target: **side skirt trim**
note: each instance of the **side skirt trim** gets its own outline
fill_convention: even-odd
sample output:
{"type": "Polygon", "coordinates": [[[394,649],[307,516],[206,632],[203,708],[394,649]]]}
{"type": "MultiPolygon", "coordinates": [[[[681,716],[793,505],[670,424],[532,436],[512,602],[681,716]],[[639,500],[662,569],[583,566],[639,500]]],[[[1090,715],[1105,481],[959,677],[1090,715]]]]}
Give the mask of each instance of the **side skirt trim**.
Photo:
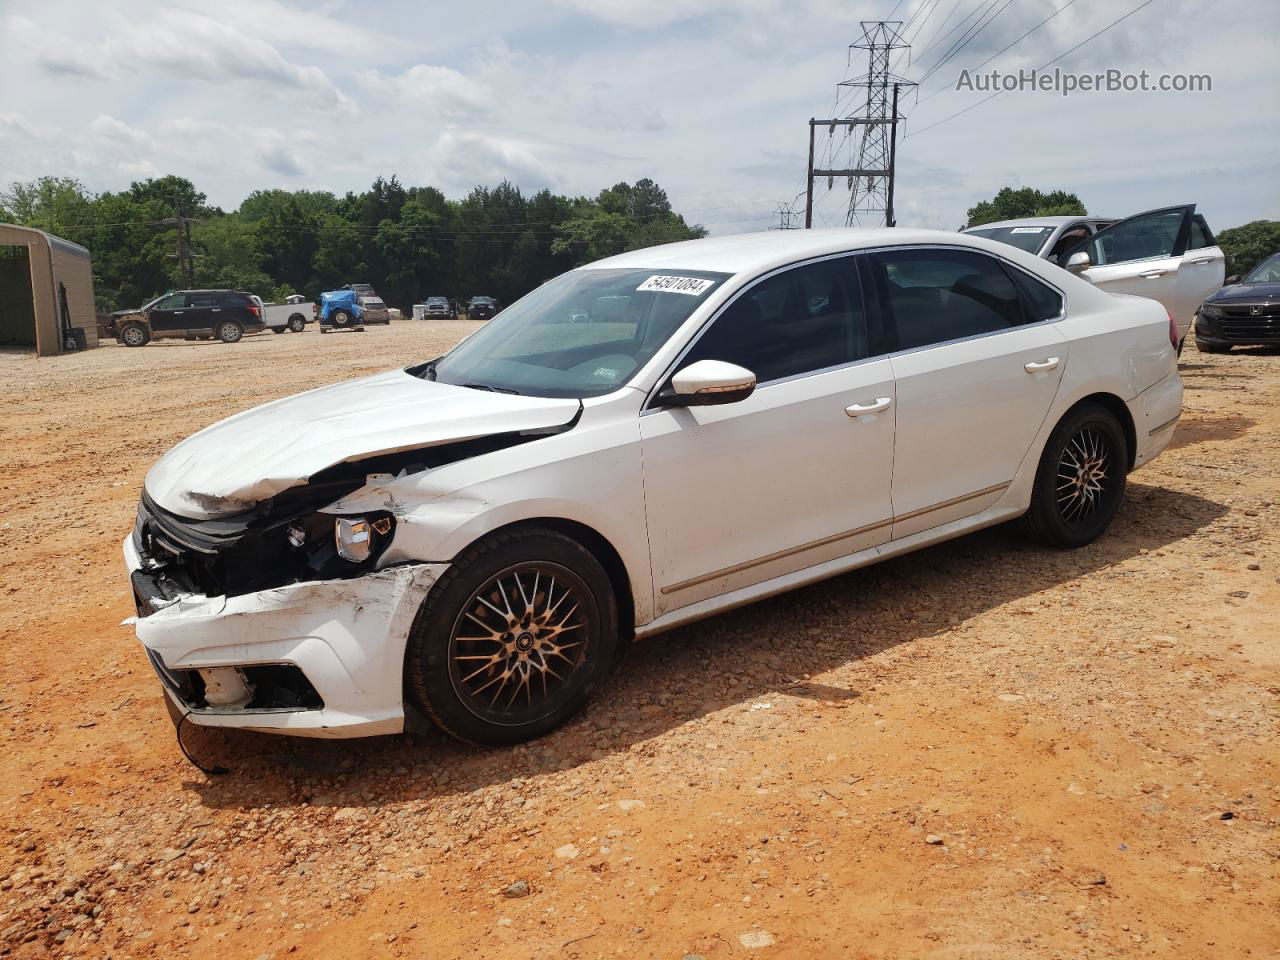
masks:
{"type": "Polygon", "coordinates": [[[748,570],[752,568],[845,540],[969,501],[1005,490],[1010,486],[1010,482],[1005,482],[904,514],[779,551],[673,584],[661,588],[660,592],[665,595],[678,592],[714,580],[748,570]]]}

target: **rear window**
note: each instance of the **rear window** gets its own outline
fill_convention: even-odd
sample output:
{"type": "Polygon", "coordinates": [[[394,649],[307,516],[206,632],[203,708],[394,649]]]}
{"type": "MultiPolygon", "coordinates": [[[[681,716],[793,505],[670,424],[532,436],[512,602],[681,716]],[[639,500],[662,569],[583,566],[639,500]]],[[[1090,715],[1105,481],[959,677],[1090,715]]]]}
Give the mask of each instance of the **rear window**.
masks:
{"type": "Polygon", "coordinates": [[[1030,225],[1028,226],[1012,226],[993,228],[975,228],[964,231],[965,233],[1008,244],[1033,254],[1038,253],[1055,228],[1047,225],[1030,225]]]}

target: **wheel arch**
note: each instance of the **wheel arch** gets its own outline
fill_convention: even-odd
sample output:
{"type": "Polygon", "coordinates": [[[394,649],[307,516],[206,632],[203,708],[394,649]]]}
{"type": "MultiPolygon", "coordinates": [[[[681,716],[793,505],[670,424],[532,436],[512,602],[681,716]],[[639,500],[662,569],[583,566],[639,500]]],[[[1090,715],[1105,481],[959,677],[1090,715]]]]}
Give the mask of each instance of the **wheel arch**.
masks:
{"type": "Polygon", "coordinates": [[[1132,471],[1135,467],[1137,451],[1137,433],[1132,414],[1124,400],[1115,394],[1107,392],[1095,392],[1081,398],[1071,405],[1058,419],[1059,423],[1080,406],[1089,403],[1094,403],[1103,407],[1114,415],[1124,431],[1127,449],[1128,470],[1132,471]]]}

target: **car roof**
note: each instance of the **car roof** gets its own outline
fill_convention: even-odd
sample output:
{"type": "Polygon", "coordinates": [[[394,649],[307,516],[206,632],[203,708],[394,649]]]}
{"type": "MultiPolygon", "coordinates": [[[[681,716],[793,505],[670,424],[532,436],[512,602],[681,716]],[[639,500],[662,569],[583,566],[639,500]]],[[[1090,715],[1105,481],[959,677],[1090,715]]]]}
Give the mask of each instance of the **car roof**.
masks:
{"type": "Polygon", "coordinates": [[[972,227],[967,227],[966,230],[970,230],[1025,226],[1060,226],[1081,221],[1095,221],[1112,219],[1104,217],[1083,215],[1075,216],[1053,216],[1022,218],[979,224],[972,227]]]}
{"type": "Polygon", "coordinates": [[[1009,245],[962,233],[938,230],[906,228],[837,228],[784,231],[769,231],[712,237],[634,250],[586,265],[579,269],[664,269],[697,270],[735,274],[760,272],[808,258],[891,245],[936,244],[971,247],[1008,256],[1009,245]]]}

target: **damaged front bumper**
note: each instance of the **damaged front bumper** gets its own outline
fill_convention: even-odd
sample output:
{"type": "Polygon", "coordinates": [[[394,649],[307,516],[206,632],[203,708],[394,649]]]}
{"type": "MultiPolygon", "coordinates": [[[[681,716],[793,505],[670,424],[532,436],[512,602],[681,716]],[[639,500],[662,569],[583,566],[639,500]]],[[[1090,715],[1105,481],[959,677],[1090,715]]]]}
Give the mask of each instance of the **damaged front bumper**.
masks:
{"type": "Polygon", "coordinates": [[[183,591],[146,570],[131,536],[123,545],[138,608],[136,632],[170,699],[193,723],[312,737],[354,737],[396,733],[404,730],[403,667],[407,636],[423,598],[448,565],[419,563],[400,565],[348,579],[307,581],[234,596],[207,596],[183,591]]]}

